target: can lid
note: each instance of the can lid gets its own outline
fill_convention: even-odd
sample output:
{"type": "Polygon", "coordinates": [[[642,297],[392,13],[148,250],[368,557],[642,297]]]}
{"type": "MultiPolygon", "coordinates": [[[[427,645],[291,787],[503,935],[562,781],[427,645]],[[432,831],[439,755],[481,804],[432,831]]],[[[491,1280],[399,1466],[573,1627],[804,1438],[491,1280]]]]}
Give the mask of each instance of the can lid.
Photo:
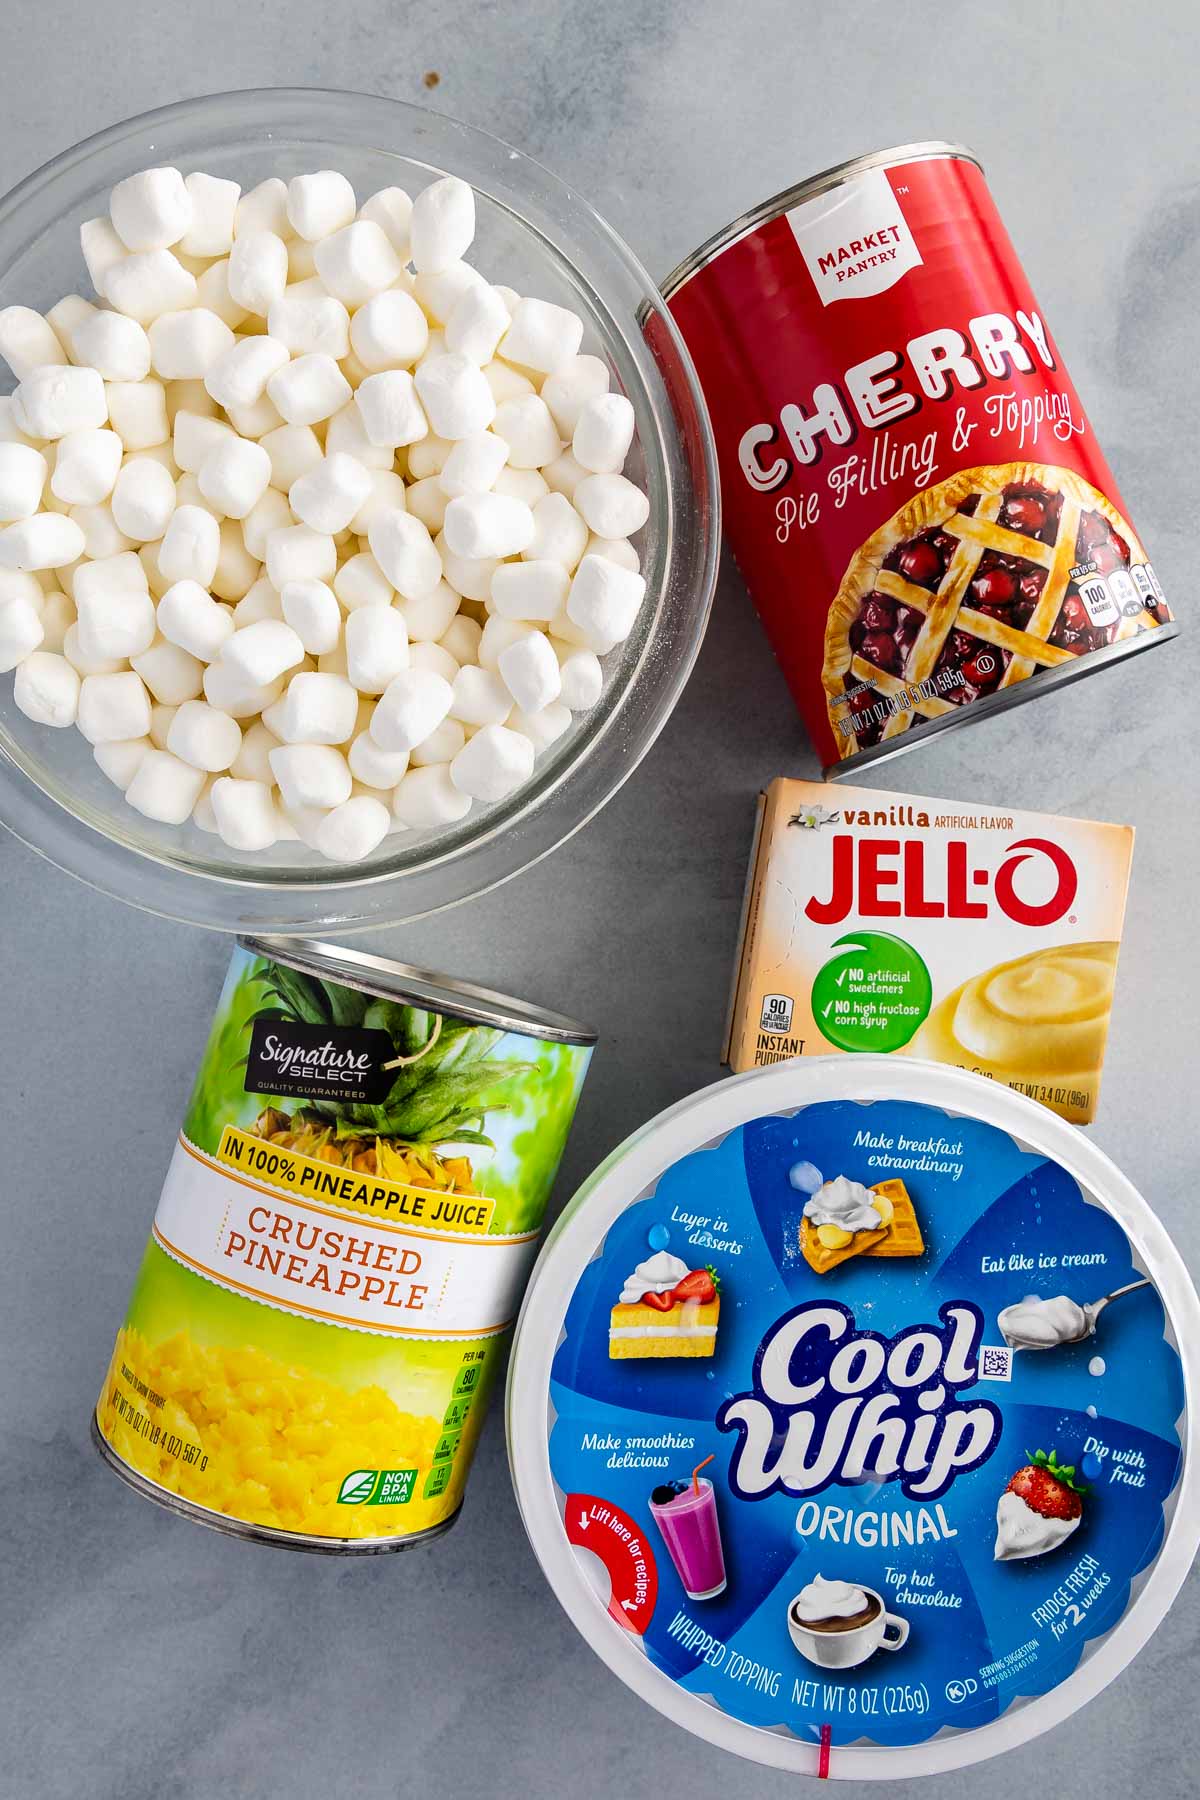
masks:
{"type": "Polygon", "coordinates": [[[892,164],[943,158],[969,161],[982,170],[980,158],[966,146],[943,140],[927,140],[880,150],[846,160],[768,198],[716,233],[680,263],[661,285],[662,296],[669,302],[685,283],[718,255],[764,222],[872,169],[892,164]]]}
{"type": "Polygon", "coordinates": [[[386,958],[317,941],[275,937],[240,936],[238,941],[243,949],[311,975],[332,979],[348,987],[390,998],[400,998],[477,1023],[544,1040],[591,1047],[597,1040],[597,1032],[562,1015],[473,984],[386,958]]]}

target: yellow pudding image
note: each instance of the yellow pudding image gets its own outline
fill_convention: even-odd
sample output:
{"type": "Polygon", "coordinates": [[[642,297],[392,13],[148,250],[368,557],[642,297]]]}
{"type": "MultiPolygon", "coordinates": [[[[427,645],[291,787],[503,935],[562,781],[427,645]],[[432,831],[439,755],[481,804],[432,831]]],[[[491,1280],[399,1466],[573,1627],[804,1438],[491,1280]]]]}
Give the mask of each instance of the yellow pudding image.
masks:
{"type": "Polygon", "coordinates": [[[1077,1124],[1094,1117],[1114,987],[1118,947],[1116,942],[1085,942],[1051,947],[996,966],[966,981],[937,1004],[904,1053],[950,1064],[988,1076],[1047,1103],[1077,1124]]]}

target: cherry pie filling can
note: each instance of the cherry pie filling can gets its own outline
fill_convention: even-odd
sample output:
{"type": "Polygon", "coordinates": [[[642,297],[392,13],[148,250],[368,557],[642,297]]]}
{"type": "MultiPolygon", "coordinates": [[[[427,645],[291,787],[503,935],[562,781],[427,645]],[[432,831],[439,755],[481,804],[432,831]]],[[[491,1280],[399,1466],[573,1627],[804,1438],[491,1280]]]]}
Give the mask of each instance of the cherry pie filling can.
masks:
{"type": "Polygon", "coordinates": [[[708,242],[668,278],[663,291],[697,366],[717,438],[727,535],[827,774],[892,755],[965,718],[986,715],[1175,634],[1171,611],[972,153],[931,141],[850,161],[768,201],[708,242]]]}

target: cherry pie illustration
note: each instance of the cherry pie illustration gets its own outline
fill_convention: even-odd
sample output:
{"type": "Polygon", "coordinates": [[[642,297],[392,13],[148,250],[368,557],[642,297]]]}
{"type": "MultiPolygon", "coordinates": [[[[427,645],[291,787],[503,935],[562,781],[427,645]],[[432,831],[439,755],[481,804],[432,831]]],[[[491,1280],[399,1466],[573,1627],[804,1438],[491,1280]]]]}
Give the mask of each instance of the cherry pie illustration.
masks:
{"type": "Polygon", "coordinates": [[[828,614],[823,675],[831,722],[843,759],[1017,684],[1044,669],[1062,668],[1079,657],[1172,621],[1161,588],[1138,537],[1103,494],[1071,471],[1043,464],[1011,463],[964,470],[914,497],[855,553],[828,614]]]}

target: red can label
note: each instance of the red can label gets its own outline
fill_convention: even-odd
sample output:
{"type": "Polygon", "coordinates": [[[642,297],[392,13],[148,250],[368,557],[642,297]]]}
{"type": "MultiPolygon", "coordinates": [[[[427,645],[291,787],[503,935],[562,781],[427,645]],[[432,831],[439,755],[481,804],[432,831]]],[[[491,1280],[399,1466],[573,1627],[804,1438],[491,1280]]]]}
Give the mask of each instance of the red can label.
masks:
{"type": "Polygon", "coordinates": [[[976,164],[949,154],[876,166],[772,218],[732,242],[674,292],[669,304],[694,357],[712,417],[721,471],[727,535],[808,728],[827,766],[905,746],[908,735],[970,706],[1010,698],[1013,687],[1171,623],[1167,602],[976,164]]]}

